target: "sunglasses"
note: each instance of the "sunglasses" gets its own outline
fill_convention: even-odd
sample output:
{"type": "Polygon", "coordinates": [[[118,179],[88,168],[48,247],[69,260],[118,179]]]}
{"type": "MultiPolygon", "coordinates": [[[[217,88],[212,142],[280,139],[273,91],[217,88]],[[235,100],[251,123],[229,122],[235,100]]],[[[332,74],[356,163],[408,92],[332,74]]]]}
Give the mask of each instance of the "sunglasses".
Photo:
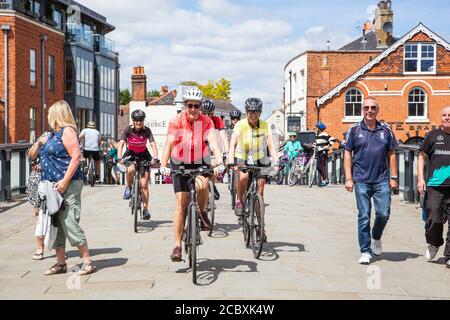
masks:
{"type": "Polygon", "coordinates": [[[201,105],[199,104],[190,104],[190,103],[186,105],[188,109],[192,109],[194,108],[198,110],[199,108],[200,110],[201,105]]]}
{"type": "Polygon", "coordinates": [[[145,121],[143,120],[132,120],[136,123],[142,123],[145,121]]]}
{"type": "Polygon", "coordinates": [[[364,111],[367,111],[372,110],[370,111],[375,111],[377,110],[377,106],[365,106],[363,107],[364,111]]]}
{"type": "Polygon", "coordinates": [[[240,120],[240,118],[236,117],[231,117],[231,120],[240,120]]]}

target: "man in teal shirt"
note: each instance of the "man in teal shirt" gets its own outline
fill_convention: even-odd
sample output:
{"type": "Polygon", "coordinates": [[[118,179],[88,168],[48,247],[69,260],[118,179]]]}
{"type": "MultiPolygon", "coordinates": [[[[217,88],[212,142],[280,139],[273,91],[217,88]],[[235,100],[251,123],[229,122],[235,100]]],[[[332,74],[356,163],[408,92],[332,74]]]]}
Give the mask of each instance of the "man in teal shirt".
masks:
{"type": "Polygon", "coordinates": [[[290,140],[285,146],[284,148],[285,154],[286,152],[288,156],[290,161],[299,155],[299,152],[303,152],[303,148],[301,144],[297,139],[297,134],[296,132],[292,132],[289,134],[290,140]]]}

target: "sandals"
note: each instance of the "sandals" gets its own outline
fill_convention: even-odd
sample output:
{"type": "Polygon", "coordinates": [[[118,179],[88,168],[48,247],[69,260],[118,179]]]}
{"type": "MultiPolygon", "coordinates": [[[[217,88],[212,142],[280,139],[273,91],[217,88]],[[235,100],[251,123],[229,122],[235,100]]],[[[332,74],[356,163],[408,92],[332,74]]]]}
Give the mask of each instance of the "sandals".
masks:
{"type": "Polygon", "coordinates": [[[68,273],[67,272],[67,264],[59,265],[60,264],[56,264],[53,266],[43,274],[47,276],[53,275],[60,274],[68,273]]]}
{"type": "Polygon", "coordinates": [[[83,263],[83,264],[78,274],[81,276],[83,276],[91,274],[95,272],[96,271],[96,267],[93,265],[92,261],[89,263],[83,263]]]}
{"type": "Polygon", "coordinates": [[[43,251],[42,253],[36,251],[33,255],[32,259],[34,260],[32,261],[40,261],[44,260],[44,255],[43,251]]]}

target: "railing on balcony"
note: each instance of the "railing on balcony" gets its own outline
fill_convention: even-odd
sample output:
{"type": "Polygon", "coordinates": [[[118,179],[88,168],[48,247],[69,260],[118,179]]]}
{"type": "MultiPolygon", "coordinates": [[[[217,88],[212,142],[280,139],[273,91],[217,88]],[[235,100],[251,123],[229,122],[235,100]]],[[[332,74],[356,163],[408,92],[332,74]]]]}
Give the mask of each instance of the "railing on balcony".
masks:
{"type": "Polygon", "coordinates": [[[0,0],[0,10],[13,10],[13,0],[0,0]]]}
{"type": "Polygon", "coordinates": [[[76,23],[67,23],[67,38],[70,43],[74,44],[78,44],[86,47],[92,50],[93,50],[93,33],[90,28],[76,23]]]}
{"type": "Polygon", "coordinates": [[[94,34],[95,44],[95,51],[103,54],[110,55],[114,55],[116,51],[115,41],[109,39],[102,35],[98,34],[96,34],[95,36],[94,34]]]}

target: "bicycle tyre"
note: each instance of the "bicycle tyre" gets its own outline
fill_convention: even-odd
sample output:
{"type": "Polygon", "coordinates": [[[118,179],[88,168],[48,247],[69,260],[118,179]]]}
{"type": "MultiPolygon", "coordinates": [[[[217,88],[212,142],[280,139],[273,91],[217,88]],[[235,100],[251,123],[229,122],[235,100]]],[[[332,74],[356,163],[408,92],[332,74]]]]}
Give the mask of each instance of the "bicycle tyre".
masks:
{"type": "Polygon", "coordinates": [[[232,210],[235,210],[236,204],[236,192],[235,173],[233,170],[231,174],[230,184],[231,202],[232,210]]]}
{"type": "Polygon", "coordinates": [[[284,171],[285,166],[283,164],[279,169],[275,178],[276,183],[279,185],[283,185],[284,181],[284,171]]]}
{"type": "MultiPolygon", "coordinates": [[[[133,188],[135,192],[134,201],[133,208],[134,206],[134,232],[137,233],[138,233],[138,226],[139,216],[142,209],[141,202],[140,188],[135,182],[135,187],[133,188]]],[[[139,183],[139,182],[140,181],[136,182],[139,183]]]]}
{"type": "Polygon", "coordinates": [[[308,176],[309,180],[308,182],[309,188],[313,188],[312,187],[316,178],[317,172],[317,161],[316,159],[312,159],[313,163],[311,165],[309,169],[310,170],[308,176]]]}
{"type": "Polygon", "coordinates": [[[250,245],[250,234],[249,217],[251,213],[252,209],[252,205],[251,201],[247,199],[243,208],[243,212],[242,221],[243,225],[244,241],[246,247],[248,248],[250,245]]]}
{"type": "Polygon", "coordinates": [[[189,208],[190,212],[190,218],[191,230],[190,235],[191,237],[190,242],[191,240],[190,257],[190,262],[192,270],[193,282],[195,284],[197,284],[197,242],[199,229],[198,228],[198,219],[199,219],[197,211],[196,206],[193,205],[189,208]]]}
{"type": "Polygon", "coordinates": [[[253,209],[251,213],[250,222],[251,247],[255,258],[258,260],[261,254],[264,242],[264,236],[265,222],[264,217],[265,213],[265,209],[263,197],[258,193],[253,200],[253,209]],[[257,216],[257,211],[258,207],[260,213],[259,222],[257,216]]]}
{"type": "Polygon", "coordinates": [[[288,180],[288,185],[291,187],[295,186],[298,182],[300,178],[300,176],[296,174],[294,169],[296,166],[296,164],[297,160],[294,160],[289,167],[288,180]]]}
{"type": "Polygon", "coordinates": [[[95,169],[93,168],[94,162],[93,164],[93,160],[90,160],[89,169],[89,183],[91,187],[94,187],[95,185],[95,169]]]}
{"type": "Polygon", "coordinates": [[[215,200],[214,187],[214,183],[211,181],[209,181],[209,195],[207,209],[208,207],[208,213],[209,219],[211,223],[210,231],[208,232],[208,236],[211,237],[213,232],[214,227],[215,211],[215,200]]]}

